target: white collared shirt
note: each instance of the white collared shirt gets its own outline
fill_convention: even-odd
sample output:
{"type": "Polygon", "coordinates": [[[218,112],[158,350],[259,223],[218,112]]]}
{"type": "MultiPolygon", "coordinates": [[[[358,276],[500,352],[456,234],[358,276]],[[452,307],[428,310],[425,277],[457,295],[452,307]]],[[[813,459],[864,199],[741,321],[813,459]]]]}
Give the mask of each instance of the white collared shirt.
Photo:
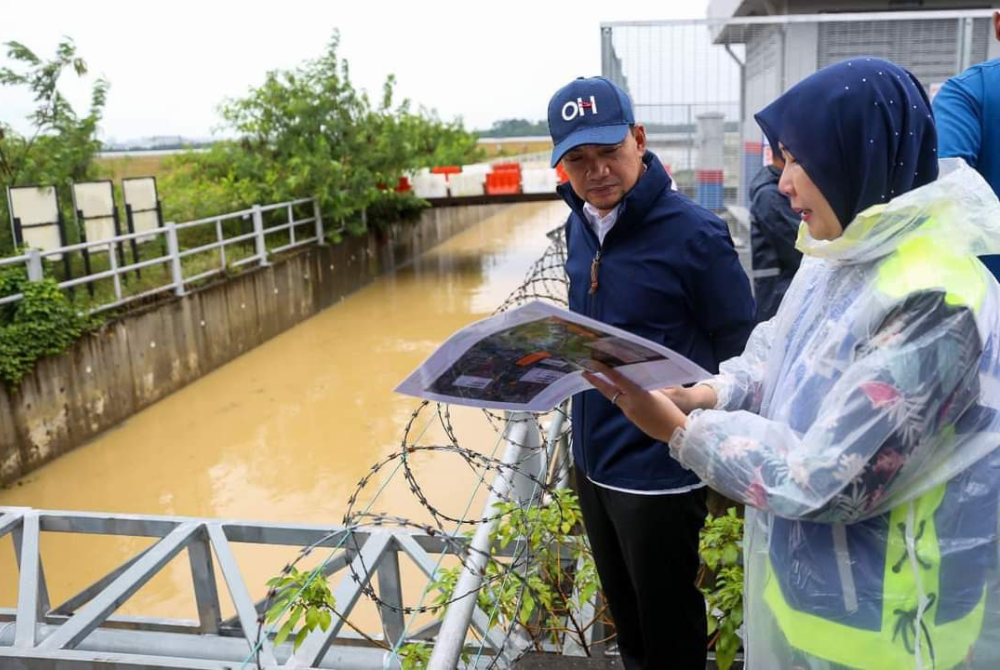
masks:
{"type": "Polygon", "coordinates": [[[604,239],[608,233],[617,221],[621,204],[617,206],[606,215],[602,217],[597,209],[588,202],[584,202],[583,211],[588,223],[599,240],[599,244],[603,246],[604,239]]]}

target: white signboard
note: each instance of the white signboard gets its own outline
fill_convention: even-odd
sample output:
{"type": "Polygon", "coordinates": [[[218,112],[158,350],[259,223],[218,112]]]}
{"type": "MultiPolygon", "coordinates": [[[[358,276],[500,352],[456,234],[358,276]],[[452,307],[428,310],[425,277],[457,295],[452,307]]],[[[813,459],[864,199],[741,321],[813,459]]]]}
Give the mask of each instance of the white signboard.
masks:
{"type": "MultiPolygon", "coordinates": [[[[72,188],[74,207],[78,217],[83,217],[79,222],[83,225],[87,241],[94,242],[112,238],[116,235],[114,213],[115,206],[112,182],[108,181],[95,182],[75,183],[72,188]]],[[[91,251],[103,251],[110,247],[105,248],[91,248],[91,251]]]]}
{"type": "MultiPolygon", "coordinates": [[[[58,224],[59,220],[58,205],[55,188],[51,186],[8,187],[8,198],[12,223],[16,240],[17,232],[14,219],[18,220],[23,247],[36,248],[46,252],[63,247],[58,224]]],[[[49,257],[55,259],[59,257],[49,257]]]]}
{"type": "MultiPolygon", "coordinates": [[[[160,224],[157,207],[158,197],[155,178],[151,177],[122,179],[122,186],[124,202],[131,211],[133,231],[137,233],[149,231],[158,228],[160,224]]],[[[138,238],[138,242],[144,242],[155,238],[155,234],[138,238]]]]}

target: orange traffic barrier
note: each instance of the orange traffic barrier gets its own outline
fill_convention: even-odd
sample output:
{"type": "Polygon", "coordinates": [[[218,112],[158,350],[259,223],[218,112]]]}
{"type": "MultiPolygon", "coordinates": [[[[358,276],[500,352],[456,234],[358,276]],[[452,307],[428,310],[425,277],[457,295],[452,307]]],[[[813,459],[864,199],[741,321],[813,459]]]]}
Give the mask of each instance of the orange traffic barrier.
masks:
{"type": "Polygon", "coordinates": [[[436,167],[432,167],[429,171],[433,174],[443,174],[448,175],[453,174],[457,174],[461,173],[461,166],[438,166],[436,167]]]}
{"type": "MultiPolygon", "coordinates": [[[[394,188],[394,191],[398,193],[407,192],[411,191],[412,187],[407,177],[401,176],[394,188]]],[[[384,191],[389,190],[389,186],[380,181],[375,185],[379,190],[384,191]]]]}
{"type": "Polygon", "coordinates": [[[520,170],[505,169],[498,172],[492,172],[486,175],[485,191],[489,195],[507,195],[520,193],[520,170]]]}
{"type": "Polygon", "coordinates": [[[516,162],[509,162],[507,163],[496,163],[491,166],[493,172],[500,172],[509,170],[519,172],[521,171],[521,167],[520,163],[516,162]]]}
{"type": "Polygon", "coordinates": [[[565,183],[569,181],[568,175],[564,169],[561,162],[556,165],[556,167],[559,183],[561,184],[565,183]]]}

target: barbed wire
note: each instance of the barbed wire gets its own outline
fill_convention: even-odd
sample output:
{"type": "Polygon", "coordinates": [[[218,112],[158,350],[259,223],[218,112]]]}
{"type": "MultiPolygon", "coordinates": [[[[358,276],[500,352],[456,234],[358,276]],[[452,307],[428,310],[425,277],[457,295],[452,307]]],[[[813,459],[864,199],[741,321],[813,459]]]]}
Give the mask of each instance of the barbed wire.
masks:
{"type": "MultiPolygon", "coordinates": [[[[537,504],[553,494],[568,475],[569,459],[554,460],[556,444],[568,439],[571,424],[563,406],[547,413],[513,418],[482,410],[497,439],[492,456],[461,445],[448,405],[424,401],[410,414],[397,450],[373,464],[359,481],[348,499],[341,527],[300,550],[294,559],[283,567],[281,576],[288,576],[318,548],[340,538],[327,557],[299,589],[298,597],[340,551],[347,552],[345,561],[350,577],[376,606],[381,618],[387,612],[411,616],[440,612],[454,602],[478,595],[483,590],[515,579],[519,588],[514,611],[520,611],[523,597],[540,595],[526,577],[533,558],[530,543],[519,540],[513,550],[502,558],[473,546],[470,539],[479,525],[499,522],[507,513],[468,516],[468,511],[483,486],[499,503],[523,503],[513,485],[498,490],[491,482],[503,479],[512,484],[518,478],[531,485],[530,503],[537,504]],[[406,606],[383,600],[371,584],[371,572],[364,562],[359,534],[388,527],[419,531],[444,543],[437,564],[418,606],[406,606]],[[410,461],[424,454],[450,454],[458,457],[479,480],[463,514],[446,513],[430,500],[410,461]],[[446,555],[455,557],[463,569],[473,571],[481,578],[478,588],[427,604],[423,603],[446,555]],[[420,522],[410,518],[370,510],[390,480],[401,472],[409,491],[423,510],[429,514],[431,522],[420,522]],[[540,439],[519,444],[512,439],[513,429],[519,422],[530,422],[540,439]],[[524,456],[512,464],[494,456],[503,441],[520,448],[524,456]],[[386,471],[388,475],[364,509],[357,509],[364,491],[386,471]],[[436,423],[445,437],[442,444],[419,444],[425,434],[436,423]],[[545,424],[561,418],[562,427],[555,435],[546,435],[545,424]],[[426,418],[423,429],[417,431],[418,419],[426,418]]],[[[533,263],[521,284],[494,310],[495,315],[537,299],[566,307],[568,300],[568,279],[565,273],[566,245],[562,226],[547,233],[550,243],[543,255],[533,263]]],[[[515,617],[504,629],[499,649],[495,649],[488,667],[514,662],[537,643],[526,627],[518,624],[515,617]],[[507,646],[516,631],[519,639],[512,656],[507,646]]],[[[261,669],[260,654],[265,639],[275,631],[265,631],[267,614],[273,601],[283,593],[274,587],[268,591],[258,622],[255,644],[250,656],[261,669]]],[[[349,622],[344,614],[333,609],[332,613],[374,645],[392,653],[396,660],[410,624],[393,646],[386,642],[384,616],[382,621],[384,641],[376,639],[349,622]]],[[[479,658],[486,646],[489,628],[480,637],[479,658]]],[[[498,601],[487,618],[490,625],[497,620],[498,601]]],[[[290,608],[293,598],[284,607],[290,608]]]]}

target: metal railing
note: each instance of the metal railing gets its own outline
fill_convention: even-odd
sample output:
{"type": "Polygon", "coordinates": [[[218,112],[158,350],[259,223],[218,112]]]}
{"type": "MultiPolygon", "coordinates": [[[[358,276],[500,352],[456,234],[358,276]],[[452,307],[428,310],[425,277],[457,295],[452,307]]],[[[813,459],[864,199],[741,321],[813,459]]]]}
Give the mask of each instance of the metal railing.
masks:
{"type": "MultiPolygon", "coordinates": [[[[402,643],[436,640],[428,668],[439,670],[455,668],[464,650],[476,653],[468,668],[508,667],[519,646],[476,603],[477,590],[483,583],[483,558],[491,552],[491,524],[481,525],[472,539],[386,527],[352,528],[227,521],[217,519],[42,510],[0,507],[0,538],[11,533],[19,569],[16,609],[0,609],[0,666],[5,668],[94,667],[106,663],[118,668],[197,668],[203,670],[236,670],[240,668],[375,668],[400,667],[393,651],[402,643]],[[233,551],[233,543],[255,546],[326,547],[333,551],[321,568],[326,577],[340,576],[332,588],[339,615],[325,632],[316,628],[295,652],[291,641],[275,644],[273,633],[260,624],[268,599],[254,601],[233,551]],[[41,532],[156,538],[155,543],[58,605],[51,605],[39,547],[41,532]],[[114,614],[119,606],[157,575],[171,560],[187,551],[198,620],[158,619],[114,614]],[[399,559],[408,558],[432,584],[440,575],[442,554],[466,553],[454,593],[459,594],[442,618],[410,631],[404,620],[405,606],[399,559]],[[381,621],[377,631],[365,635],[344,627],[366,587],[373,582],[378,585],[381,621]],[[235,616],[223,618],[220,593],[228,594],[235,608],[235,616]],[[483,642],[474,644],[467,636],[471,627],[483,642]],[[222,575],[225,592],[216,580],[216,572],[222,575]]],[[[557,412],[548,426],[548,440],[543,441],[536,422],[525,416],[511,416],[505,433],[504,468],[494,477],[482,517],[494,515],[493,505],[500,500],[515,500],[524,505],[539,504],[542,497],[537,478],[550,474],[565,486],[565,473],[549,467],[568,459],[564,412],[557,412]]],[[[552,652],[582,655],[573,643],[552,652]]],[[[513,544],[505,550],[492,549],[495,556],[512,556],[513,544]]],[[[594,603],[580,602],[580,610],[593,611],[594,603]]],[[[567,554],[566,567],[572,569],[573,559],[567,554]]]]}
{"type": "MultiPolygon", "coordinates": [[[[0,267],[24,266],[29,281],[39,281],[46,277],[46,261],[60,260],[64,255],[106,253],[108,268],[57,282],[61,289],[71,290],[88,286],[93,297],[93,285],[109,279],[112,285],[111,295],[98,298],[86,310],[95,313],[112,309],[162,293],[171,292],[177,296],[184,296],[189,285],[237,268],[253,264],[267,267],[270,255],[307,245],[322,243],[324,238],[323,220],[316,198],[304,198],[265,206],[255,205],[248,209],[182,223],[167,223],[162,227],[46,250],[28,249],[22,255],[0,259],[0,267]],[[142,270],[164,265],[167,269],[161,281],[141,282],[142,290],[126,293],[126,282],[141,277],[142,270]],[[145,249],[157,248],[160,253],[152,258],[134,257],[132,263],[121,263],[124,255],[114,251],[140,241],[145,249]],[[181,235],[188,231],[197,233],[206,229],[215,234],[213,242],[182,248],[181,235]],[[218,265],[189,275],[185,269],[185,261],[210,255],[217,258],[218,265]],[[236,222],[242,227],[248,219],[253,224],[250,232],[227,236],[224,229],[226,222],[236,222]],[[264,215],[268,213],[285,211],[287,221],[265,226],[264,215]],[[251,255],[235,254],[233,250],[253,245],[251,255]],[[310,216],[296,216],[296,208],[300,211],[311,204],[310,216]],[[268,244],[279,235],[288,239],[277,246],[268,244]]],[[[23,300],[23,292],[0,297],[0,306],[23,300]]]]}

